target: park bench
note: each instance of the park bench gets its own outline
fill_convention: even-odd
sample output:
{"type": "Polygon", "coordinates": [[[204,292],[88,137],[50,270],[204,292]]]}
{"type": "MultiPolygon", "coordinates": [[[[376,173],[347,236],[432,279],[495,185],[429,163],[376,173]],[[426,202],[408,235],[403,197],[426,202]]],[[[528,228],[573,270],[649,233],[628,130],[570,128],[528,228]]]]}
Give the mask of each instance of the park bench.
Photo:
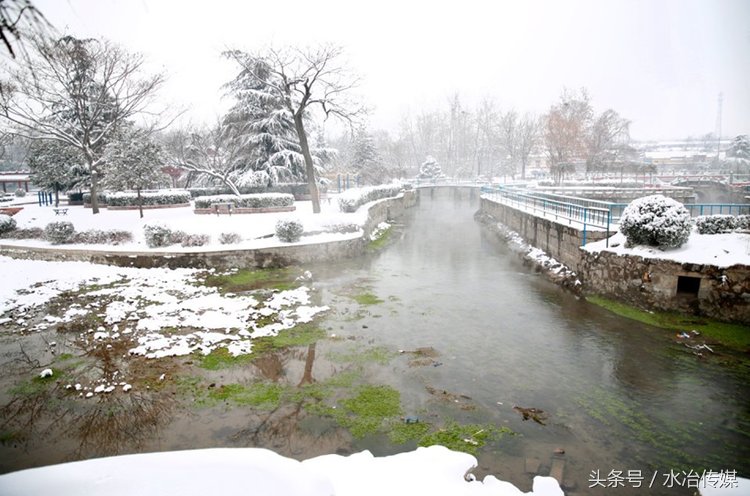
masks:
{"type": "Polygon", "coordinates": [[[232,213],[232,209],[233,205],[230,201],[225,203],[213,203],[212,205],[216,214],[218,215],[221,213],[228,213],[230,216],[232,213]]]}
{"type": "Polygon", "coordinates": [[[69,208],[53,208],[53,212],[54,211],[56,216],[65,215],[67,215],[68,209],[69,208]]]}

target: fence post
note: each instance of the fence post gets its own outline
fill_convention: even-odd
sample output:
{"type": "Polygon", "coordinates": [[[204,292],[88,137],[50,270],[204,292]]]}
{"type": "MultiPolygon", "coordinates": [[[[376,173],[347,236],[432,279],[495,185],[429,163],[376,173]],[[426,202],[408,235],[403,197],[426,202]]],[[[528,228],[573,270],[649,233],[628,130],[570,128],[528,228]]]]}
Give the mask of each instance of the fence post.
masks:
{"type": "Polygon", "coordinates": [[[609,247],[609,243],[611,218],[611,205],[607,212],[607,216],[606,235],[606,241],[605,243],[607,248],[609,247]]]}
{"type": "Polygon", "coordinates": [[[582,247],[586,245],[587,237],[586,220],[587,222],[587,209],[588,208],[584,207],[583,212],[583,243],[582,247]]]}

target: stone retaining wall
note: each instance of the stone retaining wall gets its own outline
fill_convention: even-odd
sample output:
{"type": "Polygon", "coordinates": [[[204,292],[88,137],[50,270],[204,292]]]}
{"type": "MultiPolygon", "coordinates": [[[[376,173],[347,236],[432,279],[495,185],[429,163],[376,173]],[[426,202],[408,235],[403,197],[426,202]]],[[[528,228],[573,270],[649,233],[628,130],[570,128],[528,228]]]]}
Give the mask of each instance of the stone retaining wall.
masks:
{"type": "Polygon", "coordinates": [[[621,255],[607,251],[592,253],[582,250],[578,275],[584,286],[584,291],[623,301],[640,308],[676,311],[688,314],[705,315],[721,320],[750,324],[750,266],[739,265],[723,268],[710,265],[679,263],[674,261],[644,258],[640,256],[621,255]],[[697,286],[697,291],[679,291],[679,277],[696,278],[690,282],[697,286]]]}
{"type": "Polygon", "coordinates": [[[285,245],[274,247],[254,249],[195,252],[133,252],[70,250],[47,248],[20,247],[8,245],[0,245],[0,254],[16,258],[55,261],[84,261],[108,265],[142,267],[162,267],[215,268],[221,270],[232,268],[256,268],[275,267],[324,261],[357,256],[363,253],[369,241],[369,236],[378,224],[388,219],[397,217],[417,202],[414,190],[404,192],[399,197],[382,200],[372,205],[369,209],[363,236],[351,239],[304,245],[285,245]]]}
{"type": "MultiPolygon", "coordinates": [[[[510,207],[486,198],[482,198],[480,210],[484,213],[489,214],[510,229],[516,232],[523,237],[525,241],[533,246],[543,250],[548,254],[574,270],[578,272],[582,253],[579,248],[583,243],[583,231],[574,227],[536,216],[530,213],[510,207]]],[[[593,242],[606,238],[606,231],[587,231],[586,236],[587,242],[593,242]]]]}

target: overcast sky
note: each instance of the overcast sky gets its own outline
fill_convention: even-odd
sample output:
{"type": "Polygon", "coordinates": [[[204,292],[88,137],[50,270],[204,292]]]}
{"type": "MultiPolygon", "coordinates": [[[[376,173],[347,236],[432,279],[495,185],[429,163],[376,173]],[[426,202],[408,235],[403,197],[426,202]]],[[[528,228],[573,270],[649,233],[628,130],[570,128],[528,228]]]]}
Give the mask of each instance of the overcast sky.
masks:
{"type": "Polygon", "coordinates": [[[271,45],[331,42],[345,46],[352,68],[363,78],[358,92],[373,109],[372,127],[395,130],[402,115],[446,106],[449,96],[457,92],[466,106],[473,107],[485,96],[494,98],[504,108],[543,113],[557,99],[563,86],[588,88],[598,113],[610,107],[632,121],[631,134],[634,139],[660,139],[702,135],[716,130],[718,92],[724,95],[722,135],[750,134],[750,0],[527,1],[445,1],[375,0],[370,2],[303,0],[254,1],[204,0],[34,0],[35,4],[59,30],[77,36],[105,37],[146,55],[155,67],[170,74],[165,96],[179,105],[189,105],[193,122],[212,120],[224,110],[220,87],[233,76],[233,67],[219,56],[225,47],[256,49],[271,45]]]}

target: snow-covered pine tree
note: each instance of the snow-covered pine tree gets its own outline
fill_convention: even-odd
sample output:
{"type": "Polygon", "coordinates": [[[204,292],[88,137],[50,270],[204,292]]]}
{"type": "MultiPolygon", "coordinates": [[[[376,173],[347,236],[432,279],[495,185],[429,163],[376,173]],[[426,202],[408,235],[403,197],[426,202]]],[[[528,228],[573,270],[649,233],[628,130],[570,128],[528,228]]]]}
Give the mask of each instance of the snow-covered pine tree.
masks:
{"type": "Polygon", "coordinates": [[[119,129],[115,137],[107,146],[104,155],[108,165],[108,170],[104,180],[105,185],[110,189],[119,190],[131,189],[137,192],[140,217],[144,216],[142,207],[141,190],[152,187],[167,178],[161,169],[164,161],[161,147],[151,139],[148,133],[144,130],[136,128],[131,125],[119,129]]]}
{"type": "Polygon", "coordinates": [[[372,136],[364,126],[359,126],[352,136],[352,147],[350,169],[356,172],[360,177],[363,184],[382,184],[387,178],[387,170],[380,156],[376,147],[372,136]]]}
{"type": "Polygon", "coordinates": [[[737,172],[750,172],[750,137],[747,135],[739,135],[735,137],[726,153],[726,164],[737,172]]]}
{"type": "Polygon", "coordinates": [[[27,161],[30,171],[30,177],[33,183],[43,189],[55,191],[55,205],[59,206],[59,193],[78,187],[87,187],[90,175],[79,150],[62,142],[50,140],[35,140],[30,142],[28,152],[27,161]]]}

